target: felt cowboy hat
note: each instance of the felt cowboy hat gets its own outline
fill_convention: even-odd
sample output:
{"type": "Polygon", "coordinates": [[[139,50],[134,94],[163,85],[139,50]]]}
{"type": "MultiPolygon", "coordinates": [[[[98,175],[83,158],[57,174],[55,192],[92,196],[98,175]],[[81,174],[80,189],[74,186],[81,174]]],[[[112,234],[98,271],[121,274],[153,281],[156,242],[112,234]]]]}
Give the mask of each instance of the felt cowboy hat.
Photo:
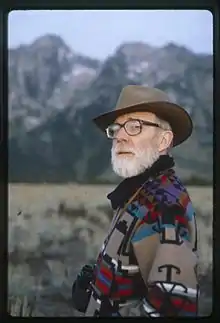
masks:
{"type": "Polygon", "coordinates": [[[93,119],[96,125],[104,132],[109,125],[114,122],[116,118],[124,114],[133,112],[144,111],[154,113],[158,117],[168,122],[172,129],[174,137],[173,142],[173,146],[177,146],[186,140],[191,135],[193,127],[192,121],[188,113],[180,106],[170,101],[168,95],[159,89],[142,86],[133,85],[129,85],[124,87],[121,92],[115,108],[114,110],[101,115],[93,119]]]}

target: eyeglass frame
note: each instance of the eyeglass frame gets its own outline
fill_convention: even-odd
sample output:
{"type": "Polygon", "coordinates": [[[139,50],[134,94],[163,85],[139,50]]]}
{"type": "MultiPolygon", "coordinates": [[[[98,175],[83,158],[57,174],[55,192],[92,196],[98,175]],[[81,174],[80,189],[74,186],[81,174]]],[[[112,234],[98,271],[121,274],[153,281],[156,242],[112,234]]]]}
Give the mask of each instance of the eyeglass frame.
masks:
{"type": "MultiPolygon", "coordinates": [[[[123,124],[117,123],[113,123],[110,125],[116,125],[120,126],[120,127],[118,131],[120,131],[121,128],[124,128],[125,132],[130,136],[135,136],[141,133],[143,128],[143,125],[157,127],[157,128],[161,128],[159,124],[148,121],[147,121],[140,119],[128,119],[130,120],[126,120],[123,124]],[[130,122],[131,121],[138,121],[140,124],[140,131],[136,134],[131,135],[131,134],[128,133],[125,127],[126,123],[130,122]]],[[[108,131],[109,125],[105,130],[108,138],[111,139],[115,139],[115,137],[113,138],[108,136],[108,131]]]]}

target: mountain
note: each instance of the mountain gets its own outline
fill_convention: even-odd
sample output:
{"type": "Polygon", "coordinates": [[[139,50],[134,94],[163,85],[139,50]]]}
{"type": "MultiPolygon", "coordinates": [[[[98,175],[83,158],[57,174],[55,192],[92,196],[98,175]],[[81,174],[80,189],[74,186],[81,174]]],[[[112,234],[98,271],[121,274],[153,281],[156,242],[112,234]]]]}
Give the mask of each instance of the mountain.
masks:
{"type": "Polygon", "coordinates": [[[59,36],[53,35],[47,35],[38,39],[29,46],[23,46],[9,51],[9,119],[11,123],[10,134],[15,135],[16,131],[21,128],[21,132],[25,129],[29,131],[42,123],[64,108],[75,95],[86,87],[95,76],[100,65],[100,62],[78,54],[72,51],[63,41],[59,36]]]}
{"type": "Polygon", "coordinates": [[[194,123],[194,131],[192,136],[187,142],[173,150],[177,171],[182,178],[186,179],[198,177],[208,181],[212,181],[212,177],[213,125],[213,57],[209,55],[195,54],[186,48],[170,43],[160,49],[141,42],[125,43],[118,47],[113,55],[102,62],[80,55],[69,48],[59,36],[53,35],[46,35],[35,40],[32,44],[9,50],[9,180],[25,182],[67,182],[75,181],[84,182],[104,181],[111,182],[118,181],[117,176],[112,172],[110,164],[110,151],[111,143],[91,122],[92,118],[113,108],[123,86],[130,84],[141,84],[156,87],[166,91],[174,101],[184,106],[186,110],[190,113],[194,123]]]}

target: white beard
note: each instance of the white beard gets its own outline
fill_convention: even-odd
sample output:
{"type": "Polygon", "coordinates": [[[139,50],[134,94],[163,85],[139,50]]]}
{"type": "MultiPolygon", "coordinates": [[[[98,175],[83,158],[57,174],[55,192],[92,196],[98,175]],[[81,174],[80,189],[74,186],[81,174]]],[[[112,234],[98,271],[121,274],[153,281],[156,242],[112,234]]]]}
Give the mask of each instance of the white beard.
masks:
{"type": "Polygon", "coordinates": [[[151,167],[154,162],[158,159],[160,155],[158,151],[154,148],[150,146],[150,147],[143,149],[134,149],[136,150],[131,149],[127,150],[132,152],[136,155],[128,156],[118,156],[116,153],[115,147],[112,147],[111,152],[111,161],[113,169],[114,172],[121,177],[126,178],[135,176],[143,172],[148,168],[151,167]]]}

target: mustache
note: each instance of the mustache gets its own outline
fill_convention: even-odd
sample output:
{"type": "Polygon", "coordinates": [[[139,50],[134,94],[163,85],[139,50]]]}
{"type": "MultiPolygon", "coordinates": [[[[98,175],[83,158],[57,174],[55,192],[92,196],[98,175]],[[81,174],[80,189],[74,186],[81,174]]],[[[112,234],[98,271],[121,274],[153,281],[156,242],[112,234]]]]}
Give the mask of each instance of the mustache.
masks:
{"type": "Polygon", "coordinates": [[[123,147],[124,148],[118,147],[114,147],[112,148],[114,153],[116,154],[123,153],[131,153],[135,154],[136,152],[136,150],[131,148],[127,148],[123,147]]]}

